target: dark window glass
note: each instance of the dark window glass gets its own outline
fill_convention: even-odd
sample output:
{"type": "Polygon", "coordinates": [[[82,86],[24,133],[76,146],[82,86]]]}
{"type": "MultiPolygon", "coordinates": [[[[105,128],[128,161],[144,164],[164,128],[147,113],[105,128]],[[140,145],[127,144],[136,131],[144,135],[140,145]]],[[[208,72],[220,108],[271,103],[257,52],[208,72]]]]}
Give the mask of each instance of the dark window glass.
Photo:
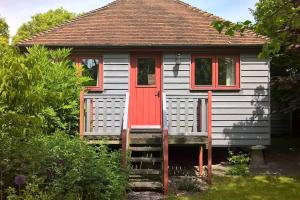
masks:
{"type": "Polygon", "coordinates": [[[138,61],[138,79],[137,84],[140,85],[154,85],[156,84],[155,71],[155,59],[151,58],[139,58],[138,61]]]}
{"type": "Polygon", "coordinates": [[[84,84],[87,86],[98,86],[98,77],[99,63],[99,59],[92,59],[88,58],[86,59],[82,59],[81,61],[81,65],[83,69],[83,73],[82,71],[83,76],[87,76],[93,79],[84,84]]]}
{"type": "Polygon", "coordinates": [[[195,85],[212,85],[212,59],[210,58],[196,58],[195,61],[195,85]]]}
{"type": "Polygon", "coordinates": [[[219,85],[228,86],[234,86],[236,82],[236,69],[233,58],[218,58],[218,83],[219,85]]]}

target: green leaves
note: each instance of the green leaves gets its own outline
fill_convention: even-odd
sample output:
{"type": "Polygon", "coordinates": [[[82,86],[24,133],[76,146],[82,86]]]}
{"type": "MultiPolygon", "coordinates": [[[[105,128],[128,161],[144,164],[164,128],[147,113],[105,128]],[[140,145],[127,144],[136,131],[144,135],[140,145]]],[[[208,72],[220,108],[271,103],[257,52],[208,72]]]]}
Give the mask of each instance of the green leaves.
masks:
{"type": "Polygon", "coordinates": [[[240,32],[241,35],[243,35],[243,32],[247,29],[251,29],[252,27],[253,26],[251,21],[247,20],[243,22],[239,22],[234,24],[229,21],[224,21],[216,20],[211,23],[211,24],[219,33],[223,33],[221,32],[225,31],[224,33],[225,35],[234,36],[236,32],[240,32]]]}
{"type": "Polygon", "coordinates": [[[3,45],[8,44],[9,34],[8,24],[7,23],[5,19],[0,17],[0,45],[3,45]]]}
{"type": "Polygon", "coordinates": [[[28,49],[28,53],[24,55],[20,54],[12,47],[7,46],[2,48],[0,52],[0,73],[1,77],[0,84],[0,106],[3,110],[0,116],[0,122],[9,133],[12,129],[22,135],[27,128],[34,127],[34,132],[52,133],[58,130],[65,130],[74,135],[78,130],[79,100],[79,93],[82,88],[82,84],[87,78],[77,76],[77,69],[74,67],[70,67],[68,57],[71,49],[48,50],[38,45],[28,49]]]}

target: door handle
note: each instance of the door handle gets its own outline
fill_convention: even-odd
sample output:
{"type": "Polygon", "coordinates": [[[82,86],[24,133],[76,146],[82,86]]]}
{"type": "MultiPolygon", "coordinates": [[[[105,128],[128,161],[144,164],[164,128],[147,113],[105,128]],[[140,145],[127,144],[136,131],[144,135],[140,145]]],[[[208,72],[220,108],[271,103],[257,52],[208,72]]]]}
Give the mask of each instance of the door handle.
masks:
{"type": "Polygon", "coordinates": [[[155,94],[155,96],[160,97],[160,91],[156,91],[158,92],[155,94]]]}

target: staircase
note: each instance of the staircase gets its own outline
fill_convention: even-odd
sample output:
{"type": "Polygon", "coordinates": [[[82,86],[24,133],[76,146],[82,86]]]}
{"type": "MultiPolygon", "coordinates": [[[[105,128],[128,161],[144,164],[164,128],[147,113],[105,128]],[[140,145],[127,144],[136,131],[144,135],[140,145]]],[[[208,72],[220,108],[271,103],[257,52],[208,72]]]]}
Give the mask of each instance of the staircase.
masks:
{"type": "Polygon", "coordinates": [[[163,172],[163,159],[162,137],[162,133],[161,129],[135,129],[137,130],[131,129],[129,136],[129,150],[131,155],[130,158],[132,169],[129,179],[129,184],[132,190],[162,190],[163,188],[162,178],[163,172]]]}

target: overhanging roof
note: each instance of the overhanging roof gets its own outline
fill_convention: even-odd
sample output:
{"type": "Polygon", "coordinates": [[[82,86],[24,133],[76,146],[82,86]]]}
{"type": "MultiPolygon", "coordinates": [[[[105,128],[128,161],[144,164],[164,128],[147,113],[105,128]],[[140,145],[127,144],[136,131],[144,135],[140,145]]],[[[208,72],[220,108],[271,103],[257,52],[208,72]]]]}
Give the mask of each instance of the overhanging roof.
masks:
{"type": "Polygon", "coordinates": [[[23,41],[18,43],[19,46],[29,46],[37,44],[48,46],[84,47],[88,46],[95,47],[176,47],[184,46],[185,47],[236,46],[260,46],[266,42],[266,38],[255,34],[254,32],[247,30],[243,36],[236,34],[233,36],[227,36],[224,34],[220,34],[210,25],[212,21],[222,19],[178,0],[117,0],[101,8],[89,12],[82,16],[23,41]]]}

